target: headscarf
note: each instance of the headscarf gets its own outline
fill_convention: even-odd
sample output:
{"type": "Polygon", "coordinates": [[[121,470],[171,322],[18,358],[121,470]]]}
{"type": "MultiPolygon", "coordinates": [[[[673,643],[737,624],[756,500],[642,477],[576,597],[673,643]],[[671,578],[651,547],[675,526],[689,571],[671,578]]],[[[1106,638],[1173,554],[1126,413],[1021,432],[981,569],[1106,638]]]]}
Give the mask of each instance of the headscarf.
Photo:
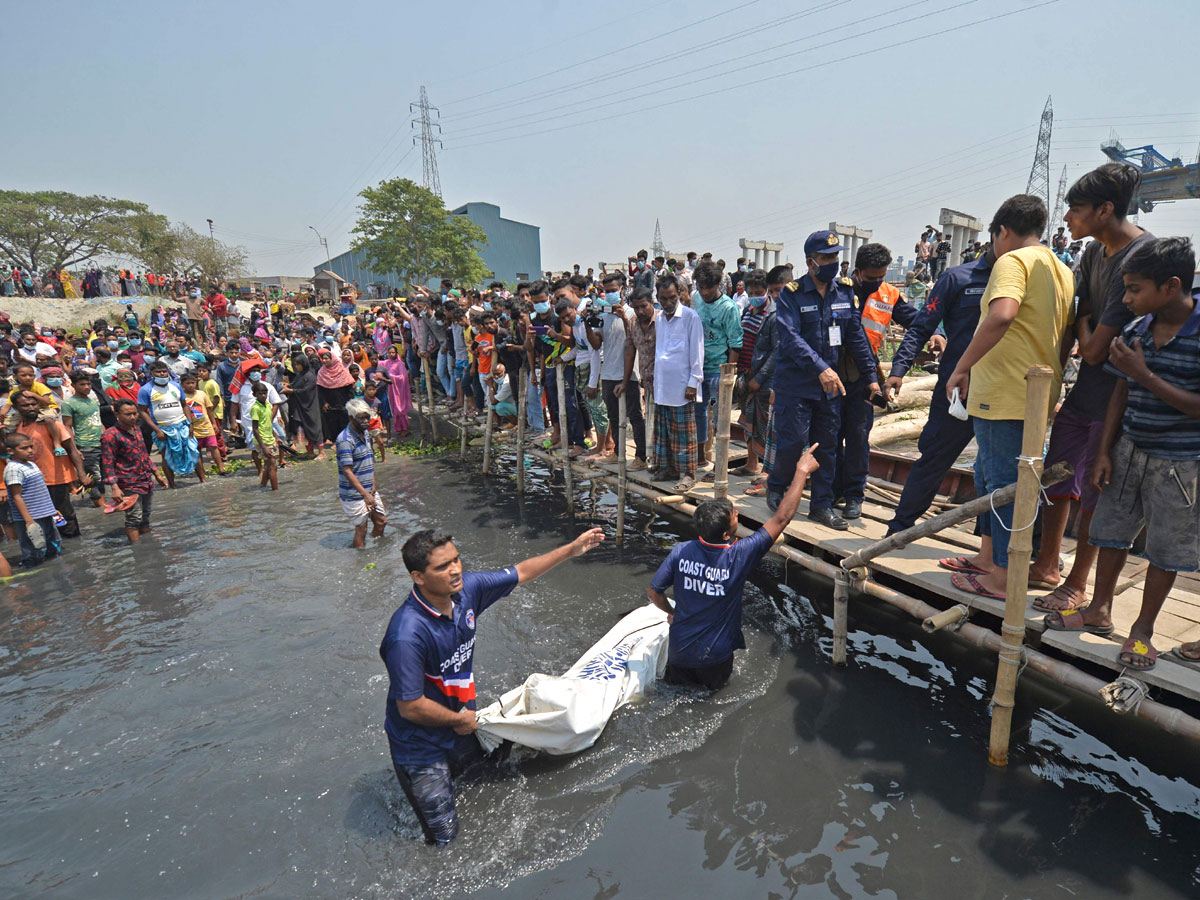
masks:
{"type": "Polygon", "coordinates": [[[354,378],[340,360],[327,350],[317,354],[322,362],[317,374],[317,382],[320,387],[332,389],[345,387],[354,384],[354,378]]]}

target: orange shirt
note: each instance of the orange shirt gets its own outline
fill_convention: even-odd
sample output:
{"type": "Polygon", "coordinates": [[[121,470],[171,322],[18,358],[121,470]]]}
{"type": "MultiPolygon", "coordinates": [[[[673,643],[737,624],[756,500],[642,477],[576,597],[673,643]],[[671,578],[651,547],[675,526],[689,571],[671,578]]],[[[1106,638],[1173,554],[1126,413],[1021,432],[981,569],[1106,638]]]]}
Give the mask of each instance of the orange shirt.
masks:
{"type": "Polygon", "coordinates": [[[495,335],[485,331],[480,333],[475,337],[478,343],[477,358],[477,371],[481,374],[485,375],[490,374],[492,363],[492,354],[495,344],[495,335]]]}
{"type": "Polygon", "coordinates": [[[49,427],[58,428],[60,441],[64,444],[72,438],[71,434],[60,422],[50,423],[27,423],[22,421],[16,428],[16,432],[28,436],[34,442],[36,450],[34,461],[40,468],[48,486],[68,484],[75,480],[76,474],[69,456],[56,457],[53,453],[53,443],[49,427]]]}

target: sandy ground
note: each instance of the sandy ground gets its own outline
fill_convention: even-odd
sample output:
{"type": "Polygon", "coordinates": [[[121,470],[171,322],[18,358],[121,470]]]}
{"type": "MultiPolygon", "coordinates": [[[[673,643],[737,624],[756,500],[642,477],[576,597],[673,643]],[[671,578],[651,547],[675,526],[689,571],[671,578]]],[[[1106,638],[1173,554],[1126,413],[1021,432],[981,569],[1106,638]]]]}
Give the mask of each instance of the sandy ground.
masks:
{"type": "Polygon", "coordinates": [[[41,324],[74,328],[103,317],[114,323],[121,322],[126,302],[132,304],[136,312],[145,320],[153,306],[157,305],[160,298],[135,298],[105,297],[88,299],[27,298],[26,297],[0,297],[0,309],[7,313],[14,325],[31,321],[41,324]]]}

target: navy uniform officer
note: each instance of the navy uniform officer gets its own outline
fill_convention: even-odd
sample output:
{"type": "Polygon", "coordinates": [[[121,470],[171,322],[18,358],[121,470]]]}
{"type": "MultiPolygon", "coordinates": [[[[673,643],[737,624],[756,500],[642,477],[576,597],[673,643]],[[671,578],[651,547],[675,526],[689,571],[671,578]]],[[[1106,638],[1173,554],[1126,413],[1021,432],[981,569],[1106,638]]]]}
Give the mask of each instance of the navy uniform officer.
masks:
{"type": "Polygon", "coordinates": [[[939,362],[939,378],[932,395],[928,421],[921,434],[918,445],[920,456],[908,475],[893,519],[888,526],[888,535],[911,527],[929,507],[946,474],[973,437],[973,424],[970,419],[963,421],[949,415],[945,384],[971,340],[978,325],[981,299],[996,259],[990,243],[984,254],[973,261],[948,269],[938,280],[895,353],[886,386],[889,396],[898,395],[902,382],[916,355],[932,337],[940,323],[945,333],[945,343],[939,362]]]}
{"type": "Polygon", "coordinates": [[[836,369],[843,344],[848,350],[870,392],[879,391],[875,363],[856,308],[850,278],[838,278],[838,256],[843,249],[835,232],[820,230],[810,235],[803,246],[809,271],[799,281],[789,283],[779,293],[777,315],[779,358],[774,378],[777,454],[767,485],[767,504],[774,512],[793,477],[797,461],[811,442],[821,445],[815,457],[820,467],[813,476],[808,518],[840,531],[849,527],[832,509],[835,451],[846,389],[836,369]]]}

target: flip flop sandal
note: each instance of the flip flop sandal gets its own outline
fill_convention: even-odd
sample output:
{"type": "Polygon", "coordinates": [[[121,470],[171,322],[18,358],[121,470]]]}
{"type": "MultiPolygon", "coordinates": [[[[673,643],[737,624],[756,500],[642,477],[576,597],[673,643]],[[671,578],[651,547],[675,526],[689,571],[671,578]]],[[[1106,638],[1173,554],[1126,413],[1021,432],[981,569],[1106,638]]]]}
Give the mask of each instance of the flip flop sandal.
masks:
{"type": "Polygon", "coordinates": [[[765,483],[757,483],[747,487],[744,491],[744,495],[753,497],[766,496],[767,490],[765,483]]]}
{"type": "Polygon", "coordinates": [[[957,573],[976,575],[982,575],[986,574],[983,570],[971,564],[967,558],[963,556],[951,558],[943,558],[938,561],[938,566],[957,573]]]}
{"type": "Polygon", "coordinates": [[[683,494],[691,490],[695,487],[696,483],[695,479],[685,479],[674,485],[673,490],[677,493],[683,494]]]}
{"type": "Polygon", "coordinates": [[[1032,608],[1044,612],[1057,612],[1077,610],[1087,605],[1087,598],[1086,593],[1076,588],[1071,587],[1061,583],[1053,589],[1051,593],[1041,597],[1035,598],[1032,602],[1032,608]],[[1063,608],[1046,606],[1044,602],[1053,598],[1057,599],[1070,604],[1063,608]],[[1077,602],[1074,598],[1076,597],[1080,598],[1077,602]]]}
{"type": "Polygon", "coordinates": [[[976,575],[964,571],[951,576],[951,581],[954,587],[962,591],[986,598],[1004,600],[1006,595],[992,592],[984,588],[976,575]]]}
{"type": "Polygon", "coordinates": [[[1179,646],[1170,649],[1165,655],[1170,658],[1173,662],[1179,663],[1192,668],[1200,669],[1200,658],[1189,657],[1181,652],[1179,646]]]}
{"type": "Polygon", "coordinates": [[[1037,579],[1030,579],[1028,582],[1028,587],[1030,588],[1048,590],[1054,590],[1061,586],[1052,583],[1037,579]]]}
{"type": "Polygon", "coordinates": [[[1111,635],[1114,631],[1113,625],[1103,626],[1090,625],[1083,621],[1080,608],[1073,610],[1057,610],[1048,612],[1043,619],[1043,624],[1046,629],[1057,631],[1094,634],[1100,636],[1111,635]]]}
{"type": "Polygon", "coordinates": [[[128,494],[123,497],[121,501],[117,502],[110,502],[105,504],[104,509],[104,514],[110,514],[115,512],[127,510],[137,503],[139,496],[132,494],[128,494]]]}
{"type": "Polygon", "coordinates": [[[742,476],[756,476],[762,474],[761,468],[756,470],[750,470],[744,465],[730,471],[728,474],[742,476]]]}
{"type": "Polygon", "coordinates": [[[1129,637],[1122,646],[1118,658],[1120,662],[1137,671],[1146,671],[1154,668],[1158,654],[1153,645],[1138,638],[1129,637]],[[1126,656],[1148,660],[1148,665],[1139,665],[1122,658],[1126,656]]]}

